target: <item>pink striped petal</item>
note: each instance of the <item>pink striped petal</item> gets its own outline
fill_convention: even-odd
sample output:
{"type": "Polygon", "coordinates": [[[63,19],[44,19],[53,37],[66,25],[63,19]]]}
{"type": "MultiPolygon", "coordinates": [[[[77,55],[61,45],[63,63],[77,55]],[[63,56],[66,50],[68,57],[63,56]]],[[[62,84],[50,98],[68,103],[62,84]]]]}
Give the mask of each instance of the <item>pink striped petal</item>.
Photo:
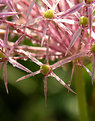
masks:
{"type": "Polygon", "coordinates": [[[24,35],[22,35],[14,44],[11,48],[9,52],[9,56],[11,53],[15,48],[21,41],[23,39],[24,35]]]}
{"type": "Polygon", "coordinates": [[[52,7],[47,0],[42,0],[44,4],[45,3],[47,6],[48,7],[51,9],[52,9],[52,7]]]}
{"type": "Polygon", "coordinates": [[[72,39],[66,52],[65,57],[67,55],[70,50],[77,40],[81,34],[82,30],[81,26],[78,30],[77,28],[77,30],[74,34],[72,39]]]}
{"type": "Polygon", "coordinates": [[[8,39],[9,27],[7,25],[6,32],[4,38],[4,43],[5,53],[8,53],[8,49],[7,51],[8,45],[8,39]]]}
{"type": "Polygon", "coordinates": [[[67,58],[61,60],[52,65],[51,67],[53,70],[57,68],[62,66],[63,65],[72,61],[78,58],[83,56],[87,56],[87,54],[89,51],[90,50],[85,50],[85,51],[75,54],[67,58]]]}
{"type": "Polygon", "coordinates": [[[80,3],[67,10],[64,12],[59,13],[60,16],[61,14],[61,17],[65,17],[74,13],[75,12],[77,12],[80,8],[84,6],[84,5],[83,1],[82,3],[80,3]]]}
{"type": "Polygon", "coordinates": [[[91,40],[91,38],[92,26],[92,16],[93,12],[92,11],[92,7],[88,7],[88,14],[89,24],[88,28],[90,33],[90,36],[89,36],[91,40]]]}
{"type": "Polygon", "coordinates": [[[14,66],[12,67],[16,67],[26,72],[31,73],[33,72],[31,71],[16,61],[10,57],[9,58],[9,62],[14,66]]]}
{"type": "Polygon", "coordinates": [[[31,53],[23,51],[23,50],[18,51],[22,53],[25,55],[29,58],[35,63],[40,66],[42,65],[42,63],[34,57],[30,55],[32,54],[31,53]]]}
{"type": "Polygon", "coordinates": [[[8,93],[8,89],[7,82],[7,62],[4,63],[3,72],[4,82],[7,93],[8,93]]]}
{"type": "MultiPolygon", "coordinates": [[[[12,12],[16,12],[14,8],[11,0],[6,0],[7,3],[12,12]]],[[[17,14],[16,16],[18,18],[19,18],[17,14]]]]}
{"type": "Polygon", "coordinates": [[[71,88],[67,86],[65,82],[61,79],[54,73],[52,72],[51,76],[55,78],[56,78],[56,80],[62,84],[64,86],[70,91],[76,94],[76,92],[74,92],[71,88]]]}
{"type": "Polygon", "coordinates": [[[16,15],[19,13],[15,12],[0,12],[0,17],[4,17],[16,15]]]}
{"type": "Polygon", "coordinates": [[[34,76],[40,73],[40,69],[39,71],[33,72],[30,74],[24,76],[16,80],[16,82],[23,80],[32,76],[34,76]]]}
{"type": "Polygon", "coordinates": [[[45,76],[43,82],[44,80],[44,90],[45,100],[45,104],[47,104],[47,76],[45,76]]]}

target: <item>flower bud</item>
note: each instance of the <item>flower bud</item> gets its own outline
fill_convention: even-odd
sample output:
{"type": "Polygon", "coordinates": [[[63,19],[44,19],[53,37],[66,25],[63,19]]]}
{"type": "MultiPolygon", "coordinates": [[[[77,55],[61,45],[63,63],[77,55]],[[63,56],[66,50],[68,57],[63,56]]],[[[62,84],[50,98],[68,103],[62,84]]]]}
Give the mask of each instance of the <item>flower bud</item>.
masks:
{"type": "Polygon", "coordinates": [[[51,69],[49,65],[43,64],[40,68],[41,72],[43,75],[47,75],[50,71],[51,69]]]}
{"type": "Polygon", "coordinates": [[[80,24],[84,26],[88,25],[88,18],[84,16],[81,16],[80,19],[80,24]]]}
{"type": "Polygon", "coordinates": [[[51,9],[47,10],[48,11],[44,12],[44,17],[50,19],[52,19],[54,16],[54,14],[53,10],[49,10],[51,9]]]}

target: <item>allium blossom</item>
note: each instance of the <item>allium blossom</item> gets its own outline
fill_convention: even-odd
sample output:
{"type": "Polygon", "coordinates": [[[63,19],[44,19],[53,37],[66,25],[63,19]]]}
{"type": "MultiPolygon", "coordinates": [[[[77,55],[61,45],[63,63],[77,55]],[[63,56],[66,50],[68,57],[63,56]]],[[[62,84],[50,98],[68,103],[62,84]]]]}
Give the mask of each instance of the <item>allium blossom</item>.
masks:
{"type": "Polygon", "coordinates": [[[0,22],[1,26],[3,24],[8,26],[6,30],[4,41],[0,39],[0,67],[4,62],[4,67],[3,71],[5,84],[7,92],[8,92],[6,76],[6,68],[7,62],[9,62],[14,66],[29,73],[28,75],[24,76],[17,80],[18,81],[40,73],[44,75],[44,87],[45,103],[47,99],[47,77],[51,76],[52,77],[53,77],[69,90],[74,93],[75,93],[70,87],[74,71],[76,65],[83,67],[89,74],[92,78],[92,84],[94,79],[95,61],[95,24],[94,19],[95,21],[95,15],[93,14],[95,10],[95,1],[93,0],[82,0],[82,2],[69,0],[41,0],[37,2],[36,0],[31,0],[33,1],[27,0],[18,0],[14,2],[13,0],[3,0],[5,1],[0,1],[0,7],[3,6],[8,6],[4,8],[0,14],[0,22]],[[65,64],[70,62],[73,64],[71,76],[69,83],[69,86],[53,72],[53,70],[64,65],[65,64]],[[39,70],[35,72],[32,72],[28,69],[16,61],[17,58],[20,59],[29,58],[35,63],[40,66],[39,70]],[[90,58],[92,56],[93,56],[93,60],[92,73],[90,71],[85,65],[85,64],[82,59],[86,57],[86,56],[90,58]],[[10,41],[8,42],[7,43],[8,37],[8,29],[10,29],[10,35],[18,35],[22,36],[14,43],[10,41]],[[18,45],[21,41],[24,36],[28,39],[25,40],[28,41],[33,45],[29,46],[23,43],[22,45],[18,45]],[[52,65],[49,64],[49,60],[54,60],[57,59],[56,63],[52,65]],[[44,58],[46,62],[47,63],[43,63],[38,60],[40,58],[44,58]],[[7,18],[12,15],[12,19],[10,22],[7,18]],[[18,57],[16,57],[15,56],[15,51],[18,55],[18,57]],[[23,55],[23,58],[20,56],[23,55]],[[19,18],[18,14],[20,14],[19,18]]]}
{"type": "Polygon", "coordinates": [[[4,81],[7,93],[8,93],[7,80],[7,71],[6,73],[7,69],[7,63],[10,62],[13,66],[25,71],[29,73],[31,72],[31,71],[16,61],[11,57],[11,55],[15,47],[17,46],[24,36],[22,35],[14,44],[10,49],[9,51],[8,48],[8,40],[7,42],[8,38],[8,34],[9,28],[7,27],[4,39],[4,41],[0,40],[0,68],[1,66],[4,62],[3,73],[4,81]]]}

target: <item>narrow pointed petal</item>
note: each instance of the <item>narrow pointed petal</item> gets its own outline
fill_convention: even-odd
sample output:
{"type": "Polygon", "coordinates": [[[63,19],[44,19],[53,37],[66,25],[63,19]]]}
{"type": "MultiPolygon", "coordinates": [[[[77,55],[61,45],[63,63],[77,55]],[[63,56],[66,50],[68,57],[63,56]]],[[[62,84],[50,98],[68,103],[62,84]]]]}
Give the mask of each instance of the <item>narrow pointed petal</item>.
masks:
{"type": "Polygon", "coordinates": [[[61,16],[62,18],[72,14],[75,12],[77,12],[80,8],[84,6],[84,5],[83,1],[82,3],[80,3],[76,5],[62,13],[61,11],[61,16]]]}
{"type": "Polygon", "coordinates": [[[92,7],[88,7],[88,13],[89,25],[88,27],[90,35],[89,36],[91,40],[91,38],[92,26],[92,16],[93,12],[92,11],[92,7]]]}
{"type": "Polygon", "coordinates": [[[30,55],[32,54],[31,53],[23,51],[24,50],[20,50],[20,52],[22,52],[24,54],[29,58],[35,63],[40,66],[42,65],[42,63],[34,57],[30,55]]]}
{"type": "Polygon", "coordinates": [[[4,63],[3,72],[4,82],[7,93],[8,93],[8,89],[7,82],[7,62],[4,63]]]}
{"type": "Polygon", "coordinates": [[[65,26],[65,25],[61,23],[57,23],[60,28],[66,30],[64,31],[68,32],[68,34],[72,35],[72,33],[69,28],[65,26]]]}
{"type": "MultiPolygon", "coordinates": [[[[12,4],[12,1],[10,0],[6,0],[7,4],[11,10],[12,12],[16,12],[12,4]]],[[[17,14],[16,16],[18,18],[19,18],[17,14]]]]}
{"type": "Polygon", "coordinates": [[[47,76],[45,76],[44,79],[44,90],[45,100],[45,104],[47,104],[47,76]]]}
{"type": "Polygon", "coordinates": [[[40,69],[39,71],[33,72],[30,74],[24,76],[16,80],[16,82],[23,80],[32,76],[34,76],[40,73],[40,69]]]}
{"type": "Polygon", "coordinates": [[[61,79],[54,73],[52,72],[51,76],[55,78],[56,78],[56,80],[62,84],[64,86],[70,91],[76,94],[76,92],[74,92],[71,88],[67,86],[65,82],[61,79]]]}
{"type": "Polygon", "coordinates": [[[31,12],[31,10],[32,10],[35,3],[35,0],[31,1],[31,2],[28,9],[27,14],[27,20],[29,16],[31,12]]]}
{"type": "Polygon", "coordinates": [[[8,39],[9,27],[7,25],[6,32],[4,38],[4,45],[5,51],[7,54],[8,49],[7,51],[8,45],[8,39]]]}
{"type": "Polygon", "coordinates": [[[86,50],[82,52],[81,52],[66,58],[59,61],[52,65],[51,67],[53,70],[61,66],[74,60],[78,58],[83,56],[87,56],[87,54],[89,51],[90,50],[86,50]]]}
{"type": "Polygon", "coordinates": [[[16,61],[10,57],[9,58],[9,62],[14,66],[12,67],[16,67],[26,72],[31,73],[33,72],[31,71],[16,61]]]}
{"type": "Polygon", "coordinates": [[[82,66],[88,73],[92,78],[92,73],[90,71],[86,66],[82,65],[82,66]]]}
{"type": "Polygon", "coordinates": [[[69,83],[69,88],[71,85],[71,83],[73,76],[75,68],[75,64],[73,64],[73,66],[71,76],[69,83]]]}
{"type": "Polygon", "coordinates": [[[0,15],[0,17],[4,17],[16,15],[19,13],[16,12],[1,12],[0,15]]]}
{"type": "Polygon", "coordinates": [[[25,27],[27,25],[33,25],[41,21],[42,19],[43,21],[43,17],[41,16],[38,17],[33,19],[28,20],[26,24],[25,23],[25,27]]]}
{"type": "Polygon", "coordinates": [[[95,54],[93,54],[93,60],[92,73],[92,86],[93,84],[94,78],[95,66],[95,54]]]}
{"type": "Polygon", "coordinates": [[[47,23],[43,31],[42,41],[41,42],[41,46],[43,46],[46,34],[48,26],[48,23],[47,23]]]}
{"type": "Polygon", "coordinates": [[[63,22],[69,24],[78,24],[79,22],[74,20],[68,19],[53,19],[56,23],[61,22],[63,22]]]}
{"type": "Polygon", "coordinates": [[[77,40],[81,34],[82,30],[81,26],[74,34],[72,39],[66,52],[65,57],[67,55],[70,50],[77,40]]]}
{"type": "Polygon", "coordinates": [[[57,6],[60,1],[61,0],[56,0],[55,3],[53,1],[53,7],[52,7],[54,11],[55,11],[55,10],[57,6]]]}
{"type": "Polygon", "coordinates": [[[48,7],[50,8],[48,9],[52,9],[52,7],[47,0],[42,0],[44,4],[45,3],[47,6],[48,7]]]}
{"type": "Polygon", "coordinates": [[[24,35],[22,35],[14,44],[11,48],[9,52],[9,56],[11,53],[15,48],[21,41],[23,39],[24,35]]]}
{"type": "MultiPolygon", "coordinates": [[[[72,2],[69,1],[71,0],[66,0],[66,1],[71,9],[74,5],[73,6],[72,2]]],[[[77,11],[74,13],[77,18],[80,18],[80,13],[79,15],[78,11],[77,11]]]]}

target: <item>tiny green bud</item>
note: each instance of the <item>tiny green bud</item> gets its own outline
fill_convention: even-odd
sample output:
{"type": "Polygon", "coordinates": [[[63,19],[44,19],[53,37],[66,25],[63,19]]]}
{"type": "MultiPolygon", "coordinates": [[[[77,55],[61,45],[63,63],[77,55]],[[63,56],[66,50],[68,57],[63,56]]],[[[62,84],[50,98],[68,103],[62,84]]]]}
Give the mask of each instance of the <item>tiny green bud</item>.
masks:
{"type": "Polygon", "coordinates": [[[43,75],[47,75],[50,71],[51,69],[49,65],[43,64],[40,68],[41,72],[43,75]]]}
{"type": "Polygon", "coordinates": [[[53,10],[49,10],[51,9],[47,10],[48,11],[44,12],[44,17],[47,18],[52,19],[54,17],[54,13],[53,10]]]}
{"type": "Polygon", "coordinates": [[[84,16],[81,16],[80,19],[80,24],[84,26],[88,25],[88,18],[84,16]]]}
{"type": "Polygon", "coordinates": [[[0,53],[0,61],[4,61],[5,57],[6,59],[7,57],[1,50],[0,53]]]}
{"type": "Polygon", "coordinates": [[[91,52],[94,53],[95,53],[95,44],[93,44],[91,48],[91,52]]]}

